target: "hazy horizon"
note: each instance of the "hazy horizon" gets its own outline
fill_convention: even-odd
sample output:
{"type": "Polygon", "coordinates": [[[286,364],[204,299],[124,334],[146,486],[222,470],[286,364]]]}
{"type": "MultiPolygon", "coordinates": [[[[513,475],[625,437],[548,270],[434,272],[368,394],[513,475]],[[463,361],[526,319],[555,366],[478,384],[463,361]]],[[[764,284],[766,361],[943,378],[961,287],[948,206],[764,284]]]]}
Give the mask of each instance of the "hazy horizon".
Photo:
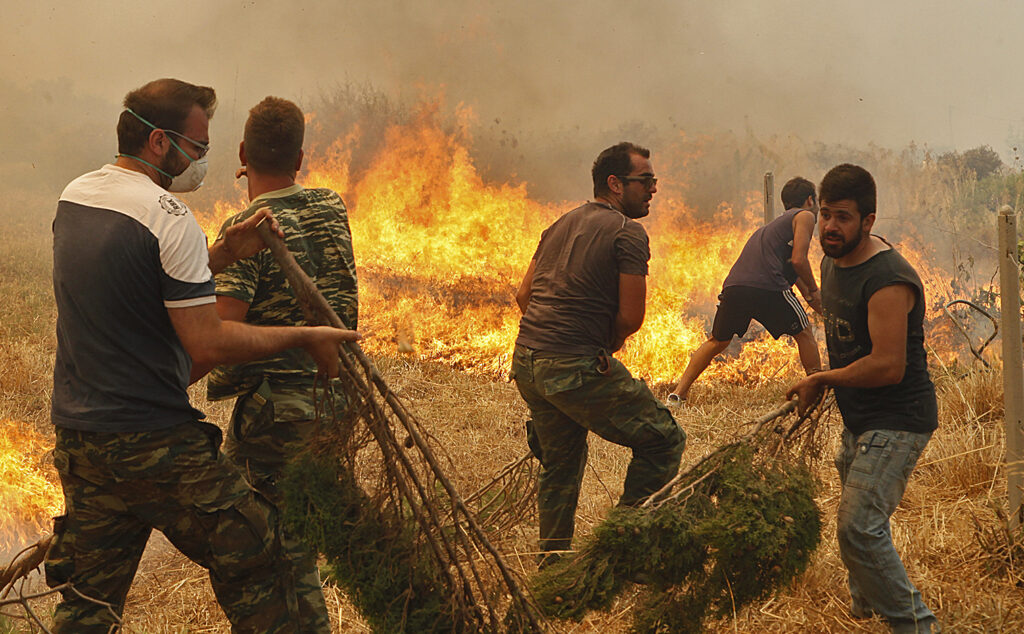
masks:
{"type": "MultiPolygon", "coordinates": [[[[912,142],[939,152],[989,145],[1011,163],[1018,138],[1024,137],[1024,87],[1004,80],[1003,62],[1009,59],[1024,6],[1008,2],[866,2],[850,7],[799,0],[779,2],[652,2],[641,5],[600,1],[538,2],[455,1],[423,3],[388,0],[360,3],[157,0],[145,4],[105,2],[51,6],[11,1],[5,9],[0,79],[5,95],[0,135],[9,175],[17,176],[70,155],[81,164],[109,161],[114,146],[113,127],[124,93],[154,78],[172,76],[217,88],[220,105],[213,127],[214,160],[232,163],[246,110],[268,93],[308,102],[345,84],[368,85],[399,102],[443,95],[447,104],[468,106],[482,124],[494,123],[514,134],[568,130],[588,132],[643,126],[694,135],[723,130],[798,137],[801,141],[901,148],[912,142]]],[[[592,148],[579,148],[589,161],[592,148]]]]}

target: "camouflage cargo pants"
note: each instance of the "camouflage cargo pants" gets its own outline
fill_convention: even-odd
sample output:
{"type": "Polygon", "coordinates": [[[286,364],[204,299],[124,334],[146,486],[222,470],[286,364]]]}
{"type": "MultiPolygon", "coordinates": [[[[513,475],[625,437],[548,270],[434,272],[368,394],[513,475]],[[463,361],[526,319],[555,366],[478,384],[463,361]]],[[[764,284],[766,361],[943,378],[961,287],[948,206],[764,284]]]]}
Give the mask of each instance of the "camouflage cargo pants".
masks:
{"type": "MultiPolygon", "coordinates": [[[[212,587],[236,633],[296,632],[289,607],[295,600],[281,578],[276,509],[250,487],[219,450],[221,435],[219,428],[203,422],[191,422],[160,430],[134,433],[101,433],[58,429],[53,461],[60,477],[66,501],[66,515],[55,520],[55,538],[45,561],[47,582],[52,586],[68,582],[83,594],[112,604],[117,616],[122,613],[126,596],[152,529],[160,530],[183,554],[208,570],[212,587]]],[[[76,633],[107,632],[116,621],[114,612],[65,590],[54,614],[54,632],[76,633]]]]}
{"type": "Polygon", "coordinates": [[[528,443],[542,465],[539,478],[538,505],[541,551],[568,550],[571,545],[580,486],[587,458],[587,433],[592,432],[609,441],[632,449],[633,456],[628,468],[619,505],[633,505],[656,491],[676,474],[687,437],[667,409],[653,395],[644,382],[633,378],[622,363],[610,356],[581,357],[549,354],[516,345],[513,358],[512,375],[533,419],[528,425],[528,443]]]}
{"type": "MultiPolygon", "coordinates": [[[[291,458],[307,448],[319,428],[311,389],[272,389],[266,380],[255,391],[237,399],[224,451],[243,473],[250,483],[279,507],[285,502],[277,486],[277,482],[291,458]]],[[[285,555],[292,564],[302,632],[317,632],[330,633],[330,624],[316,561],[317,555],[299,538],[282,529],[282,544],[285,555]]],[[[333,394],[333,410],[328,409],[320,414],[328,418],[343,413],[346,404],[340,389],[333,394]]]]}

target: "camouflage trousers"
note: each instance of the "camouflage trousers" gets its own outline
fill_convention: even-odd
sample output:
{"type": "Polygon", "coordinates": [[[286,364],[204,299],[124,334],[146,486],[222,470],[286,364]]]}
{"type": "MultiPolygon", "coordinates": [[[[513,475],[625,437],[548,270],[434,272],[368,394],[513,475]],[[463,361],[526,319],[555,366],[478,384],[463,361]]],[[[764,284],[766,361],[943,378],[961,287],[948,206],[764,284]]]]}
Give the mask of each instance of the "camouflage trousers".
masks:
{"type": "MultiPolygon", "coordinates": [[[[273,390],[266,380],[256,390],[237,399],[233,411],[225,452],[243,473],[250,483],[280,508],[285,500],[276,485],[289,461],[308,447],[320,427],[311,389],[279,388],[273,390]]],[[[316,560],[318,554],[311,551],[302,539],[282,527],[281,538],[284,554],[292,563],[302,631],[330,633],[330,624],[316,560]]],[[[320,414],[326,418],[341,415],[346,405],[342,391],[336,389],[326,400],[332,405],[320,414]]]]}
{"type": "Polygon", "coordinates": [[[576,508],[587,457],[587,434],[592,432],[609,441],[632,449],[632,459],[627,470],[620,506],[635,505],[666,484],[677,472],[687,437],[666,407],[658,401],[644,382],[633,377],[621,362],[605,354],[592,357],[567,356],[535,351],[522,346],[515,346],[511,375],[530,410],[532,420],[527,425],[528,444],[541,464],[538,495],[541,551],[568,550],[571,546],[576,508]]]}
{"type": "Polygon", "coordinates": [[[201,422],[191,422],[160,430],[134,433],[102,433],[57,428],[54,461],[63,487],[67,514],[54,520],[55,538],[44,562],[49,586],[70,582],[79,593],[112,604],[111,610],[65,589],[54,615],[54,632],[77,633],[108,632],[123,611],[125,599],[152,530],[157,528],[185,555],[208,570],[211,585],[235,633],[294,632],[295,597],[282,572],[276,508],[252,489],[219,450],[221,431],[215,426],[201,422]]]}

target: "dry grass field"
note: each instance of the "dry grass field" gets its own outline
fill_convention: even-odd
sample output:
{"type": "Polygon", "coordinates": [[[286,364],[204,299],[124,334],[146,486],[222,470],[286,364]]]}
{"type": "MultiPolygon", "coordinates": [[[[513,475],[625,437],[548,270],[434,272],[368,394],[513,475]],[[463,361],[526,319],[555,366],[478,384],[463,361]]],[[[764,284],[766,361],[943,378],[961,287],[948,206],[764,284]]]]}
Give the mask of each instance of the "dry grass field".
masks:
{"type": "MultiPolygon", "coordinates": [[[[948,632],[1024,632],[1024,565],[995,559],[978,538],[1000,533],[995,508],[1005,504],[1005,474],[999,465],[1004,447],[1001,374],[978,366],[932,367],[940,398],[940,427],[923,455],[893,522],[894,538],[911,577],[948,632]]],[[[0,252],[0,416],[5,431],[28,430],[49,441],[52,436],[48,416],[55,318],[49,279],[49,224],[53,198],[7,198],[0,209],[4,240],[0,252]]],[[[376,359],[388,382],[409,404],[451,458],[453,480],[466,495],[526,451],[524,428],[527,412],[513,385],[499,379],[457,371],[446,365],[387,356],[376,359]]],[[[857,621],[848,616],[844,572],[835,543],[835,512],[839,488],[831,461],[841,422],[830,419],[814,464],[821,485],[818,502],[826,521],[822,543],[806,573],[794,585],[770,599],[709,625],[710,632],[885,632],[879,620],[857,621]]],[[[204,572],[179,554],[158,534],[151,541],[129,598],[125,618],[127,632],[228,632],[228,625],[215,602],[204,572]]],[[[692,391],[690,405],[677,417],[689,436],[683,468],[738,434],[746,422],[778,406],[794,375],[754,383],[700,381],[692,391]]],[[[586,534],[618,498],[629,452],[595,438],[593,442],[578,516],[577,535],[586,534]]],[[[519,527],[497,540],[508,562],[526,578],[534,571],[535,517],[523,517],[519,527]]],[[[628,593],[608,612],[591,614],[580,623],[551,623],[552,632],[627,632],[634,598],[628,593]]],[[[339,591],[329,583],[326,589],[334,626],[341,632],[369,631],[339,591]]],[[[0,619],[0,631],[31,631],[22,610],[8,605],[0,619]]],[[[221,426],[227,417],[226,405],[206,403],[200,389],[193,389],[194,402],[221,426]]],[[[46,623],[54,597],[33,600],[32,607],[46,623]]],[[[25,589],[44,589],[37,576],[25,589]]],[[[0,534],[20,528],[0,523],[0,534]]],[[[25,460],[45,462],[45,456],[24,456],[25,460]]],[[[654,390],[663,395],[668,387],[660,383],[654,390]]],[[[680,364],[688,351],[680,350],[680,364]]]]}

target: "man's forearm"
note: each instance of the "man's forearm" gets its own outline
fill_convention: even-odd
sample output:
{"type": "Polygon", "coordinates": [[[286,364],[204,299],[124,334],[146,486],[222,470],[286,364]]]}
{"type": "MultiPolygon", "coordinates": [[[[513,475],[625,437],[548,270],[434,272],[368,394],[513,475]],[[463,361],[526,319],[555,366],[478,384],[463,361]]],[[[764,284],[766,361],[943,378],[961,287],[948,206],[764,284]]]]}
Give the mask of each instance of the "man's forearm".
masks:
{"type": "Polygon", "coordinates": [[[799,289],[805,296],[817,290],[818,286],[814,277],[812,267],[807,259],[798,262],[794,261],[793,264],[794,271],[797,273],[798,281],[803,283],[803,287],[798,286],[799,289]]]}
{"type": "Polygon", "coordinates": [[[255,326],[237,321],[222,320],[214,303],[206,303],[194,306],[168,309],[168,314],[177,336],[192,360],[193,368],[191,376],[193,382],[205,374],[216,365],[242,363],[266,357],[286,349],[303,347],[316,360],[318,371],[336,377],[338,369],[338,345],[345,341],[355,341],[362,337],[358,332],[325,326],[301,326],[293,327],[255,326]]]}
{"type": "Polygon", "coordinates": [[[209,268],[214,275],[218,274],[238,259],[229,250],[226,246],[224,240],[218,240],[208,247],[209,261],[209,268]]]}
{"type": "Polygon", "coordinates": [[[220,321],[221,326],[215,333],[211,333],[202,352],[194,356],[190,382],[193,383],[204,376],[217,365],[239,364],[271,356],[286,349],[302,347],[310,343],[311,329],[307,327],[265,326],[255,326],[241,322],[231,321],[220,321]]]}
{"type": "Polygon", "coordinates": [[[629,336],[638,331],[644,322],[646,297],[646,276],[620,273],[619,280],[619,302],[614,321],[612,336],[613,340],[620,345],[629,336]]]}
{"type": "Polygon", "coordinates": [[[613,341],[617,342],[620,348],[626,338],[638,331],[642,325],[642,320],[638,322],[634,319],[629,319],[620,312],[616,316],[613,331],[613,341]]]}
{"type": "Polygon", "coordinates": [[[517,293],[516,298],[516,303],[520,310],[521,314],[525,314],[529,304],[530,293],[528,291],[525,293],[517,293]]]}
{"type": "Polygon", "coordinates": [[[516,303],[520,310],[521,314],[525,314],[529,304],[532,293],[532,287],[536,264],[536,260],[531,260],[527,270],[517,290],[515,297],[516,303]]]}
{"type": "Polygon", "coordinates": [[[870,388],[882,387],[898,383],[902,380],[906,362],[897,362],[881,358],[872,354],[859,359],[844,367],[815,373],[810,377],[823,386],[832,386],[870,388]]]}

